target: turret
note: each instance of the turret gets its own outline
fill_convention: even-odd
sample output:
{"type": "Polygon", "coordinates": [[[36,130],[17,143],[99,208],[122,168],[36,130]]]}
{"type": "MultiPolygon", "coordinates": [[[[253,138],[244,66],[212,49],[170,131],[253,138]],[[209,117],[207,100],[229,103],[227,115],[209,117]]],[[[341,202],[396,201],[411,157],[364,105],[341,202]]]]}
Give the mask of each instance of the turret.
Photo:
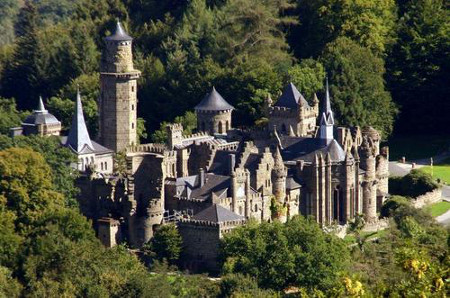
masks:
{"type": "Polygon", "coordinates": [[[199,104],[195,107],[195,111],[197,116],[197,129],[200,131],[207,132],[213,135],[216,134],[226,134],[227,131],[231,129],[231,118],[234,107],[229,104],[217,91],[214,86],[211,92],[207,94],[199,104]]]}
{"type": "Polygon", "coordinates": [[[272,171],[272,177],[273,193],[277,202],[280,206],[284,206],[286,197],[286,184],[287,170],[284,164],[278,145],[274,154],[274,165],[272,171]]]}
{"type": "Polygon", "coordinates": [[[118,152],[123,150],[130,146],[137,144],[137,80],[140,76],[140,71],[134,69],[132,53],[132,39],[125,31],[119,22],[117,22],[114,34],[105,38],[105,48],[102,55],[100,74],[101,89],[98,106],[99,108],[99,142],[106,147],[118,152]]]}
{"type": "Polygon", "coordinates": [[[51,114],[46,110],[43,102],[42,97],[39,97],[38,109],[34,110],[32,114],[27,117],[22,124],[22,131],[24,135],[32,135],[34,134],[42,136],[60,135],[61,127],[61,123],[55,116],[51,114]]]}
{"type": "Polygon", "coordinates": [[[376,220],[377,202],[377,190],[376,171],[376,167],[375,150],[373,142],[368,136],[364,136],[363,139],[360,150],[360,166],[365,172],[364,179],[362,184],[363,188],[363,212],[367,221],[372,222],[376,220]]]}

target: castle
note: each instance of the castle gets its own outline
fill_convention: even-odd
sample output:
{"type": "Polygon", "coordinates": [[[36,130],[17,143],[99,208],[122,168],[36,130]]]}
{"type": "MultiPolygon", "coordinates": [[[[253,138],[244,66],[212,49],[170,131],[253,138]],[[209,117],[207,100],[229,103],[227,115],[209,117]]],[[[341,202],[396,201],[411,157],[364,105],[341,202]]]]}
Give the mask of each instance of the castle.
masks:
{"type": "Polygon", "coordinates": [[[258,221],[286,220],[295,215],[313,216],[322,226],[345,224],[359,214],[363,214],[367,222],[375,222],[380,208],[388,192],[388,147],[380,148],[380,135],[374,128],[336,127],[327,81],[325,96],[320,109],[317,95],[309,103],[291,82],[274,103],[269,96],[265,103],[265,112],[269,120],[266,128],[243,130],[233,128],[232,121],[233,108],[214,87],[195,107],[198,122],[196,133],[186,136],[180,123],[167,126],[168,139],[165,144],[139,144],[136,133],[137,113],[137,81],[141,73],[134,69],[132,55],[132,39],[118,23],[114,34],[105,38],[105,46],[101,63],[101,89],[99,101],[99,129],[98,144],[91,139],[85,125],[79,93],[69,136],[61,141],[78,156],[78,164],[74,165],[82,174],[78,181],[81,191],[79,199],[82,212],[93,220],[99,239],[109,247],[126,240],[131,247],[140,247],[152,238],[154,232],[159,226],[168,222],[176,222],[183,238],[186,267],[194,269],[200,267],[214,268],[219,239],[226,233],[250,219],[258,221]],[[124,170],[119,173],[113,171],[113,155],[120,152],[124,158],[117,163],[123,163],[124,170]]]}

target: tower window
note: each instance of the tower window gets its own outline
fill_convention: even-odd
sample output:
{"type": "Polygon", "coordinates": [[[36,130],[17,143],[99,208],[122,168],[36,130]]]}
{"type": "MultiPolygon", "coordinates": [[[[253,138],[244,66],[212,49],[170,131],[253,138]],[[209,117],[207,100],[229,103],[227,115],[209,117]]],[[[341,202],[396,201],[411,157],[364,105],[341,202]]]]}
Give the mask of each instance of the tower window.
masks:
{"type": "Polygon", "coordinates": [[[136,91],[135,90],[134,86],[132,86],[131,89],[132,92],[136,91]]]}
{"type": "Polygon", "coordinates": [[[134,123],[132,123],[132,129],[134,129],[134,123]]]}
{"type": "Polygon", "coordinates": [[[131,109],[132,110],[134,111],[134,104],[132,104],[131,109]]]}

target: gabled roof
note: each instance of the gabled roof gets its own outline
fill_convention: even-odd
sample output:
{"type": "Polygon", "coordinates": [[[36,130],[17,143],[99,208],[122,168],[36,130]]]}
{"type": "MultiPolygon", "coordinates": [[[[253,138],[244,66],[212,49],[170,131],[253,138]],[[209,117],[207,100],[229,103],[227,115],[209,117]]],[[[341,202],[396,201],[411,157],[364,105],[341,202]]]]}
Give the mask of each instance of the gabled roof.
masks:
{"type": "Polygon", "coordinates": [[[219,111],[232,110],[235,108],[229,104],[216,90],[214,86],[211,92],[205,96],[201,102],[195,107],[195,110],[200,111],[219,111]]]}
{"type": "Polygon", "coordinates": [[[207,221],[219,223],[231,221],[242,220],[246,219],[245,218],[245,217],[237,214],[219,205],[215,204],[214,204],[209,207],[198,213],[192,217],[195,220],[207,221]]]}
{"type": "Polygon", "coordinates": [[[75,112],[73,116],[70,130],[65,145],[70,148],[77,153],[86,153],[90,150],[94,153],[95,149],[91,141],[86,125],[84,118],[80,93],[78,89],[75,107],[75,112]]]}
{"type": "Polygon", "coordinates": [[[122,27],[120,23],[121,22],[117,22],[116,27],[114,34],[111,35],[106,37],[105,40],[110,41],[131,41],[132,39],[133,38],[129,36],[122,27]]]}
{"type": "Polygon", "coordinates": [[[282,93],[282,94],[278,100],[274,105],[274,106],[283,107],[294,109],[298,107],[299,106],[309,107],[308,103],[293,83],[289,83],[284,89],[282,93]]]}

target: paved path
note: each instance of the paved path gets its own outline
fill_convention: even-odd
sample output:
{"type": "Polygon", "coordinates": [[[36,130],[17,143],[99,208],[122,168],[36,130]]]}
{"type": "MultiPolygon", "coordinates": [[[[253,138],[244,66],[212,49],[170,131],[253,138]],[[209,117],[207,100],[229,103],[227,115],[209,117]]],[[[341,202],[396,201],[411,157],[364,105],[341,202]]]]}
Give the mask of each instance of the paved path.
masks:
{"type": "Polygon", "coordinates": [[[436,220],[436,221],[445,226],[450,226],[450,210],[445,213],[435,218],[436,220]]]}
{"type": "MultiPolygon", "coordinates": [[[[395,161],[393,161],[389,162],[389,170],[391,175],[394,176],[404,176],[408,174],[412,169],[412,163],[416,163],[415,168],[421,168],[421,167],[430,165],[430,158],[425,158],[423,159],[413,160],[406,163],[402,163],[395,161]]],[[[441,162],[450,157],[450,152],[445,152],[433,157],[433,160],[434,164],[440,163],[441,162]]]]}

